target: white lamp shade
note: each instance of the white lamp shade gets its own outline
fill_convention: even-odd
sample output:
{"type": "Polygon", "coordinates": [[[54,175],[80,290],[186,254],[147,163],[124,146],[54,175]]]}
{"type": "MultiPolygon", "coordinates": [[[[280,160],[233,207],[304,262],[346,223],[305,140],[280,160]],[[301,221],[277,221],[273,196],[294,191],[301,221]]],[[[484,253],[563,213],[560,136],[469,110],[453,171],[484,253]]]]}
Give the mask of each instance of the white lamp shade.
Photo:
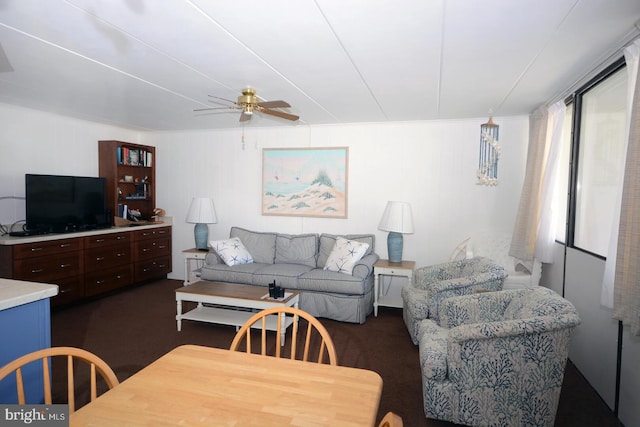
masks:
{"type": "Polygon", "coordinates": [[[409,234],[413,233],[413,225],[411,207],[408,202],[390,201],[387,204],[384,212],[378,227],[380,230],[405,234],[409,234]]]}
{"type": "Polygon", "coordinates": [[[212,224],[217,223],[216,213],[212,199],[208,198],[193,198],[187,215],[186,222],[191,223],[195,223],[212,224]]]}

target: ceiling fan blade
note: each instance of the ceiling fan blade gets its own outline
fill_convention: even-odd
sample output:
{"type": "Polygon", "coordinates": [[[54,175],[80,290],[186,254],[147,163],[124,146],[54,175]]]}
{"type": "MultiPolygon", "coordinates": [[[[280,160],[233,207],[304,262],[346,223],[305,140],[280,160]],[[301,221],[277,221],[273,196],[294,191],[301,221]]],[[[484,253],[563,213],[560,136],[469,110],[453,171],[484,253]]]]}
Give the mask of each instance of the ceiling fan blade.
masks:
{"type": "Polygon", "coordinates": [[[266,114],[278,117],[289,120],[295,121],[299,119],[299,116],[279,111],[275,110],[271,110],[266,108],[263,108],[259,110],[259,111],[265,114],[266,114]]]}
{"type": "Polygon", "coordinates": [[[281,100],[276,100],[274,101],[270,101],[258,102],[258,104],[256,105],[266,108],[287,108],[291,106],[286,102],[281,100]]]}
{"type": "Polygon", "coordinates": [[[209,97],[219,99],[228,102],[232,104],[236,105],[238,104],[234,101],[212,95],[208,95],[209,97]]]}
{"type": "Polygon", "coordinates": [[[244,114],[246,113],[243,111],[240,116],[239,122],[245,122],[250,120],[252,116],[253,115],[248,114],[244,114]]]}
{"type": "Polygon", "coordinates": [[[231,106],[227,106],[229,107],[215,107],[205,108],[195,109],[192,111],[202,111],[217,110],[221,109],[226,110],[235,110],[235,108],[231,106]]]}

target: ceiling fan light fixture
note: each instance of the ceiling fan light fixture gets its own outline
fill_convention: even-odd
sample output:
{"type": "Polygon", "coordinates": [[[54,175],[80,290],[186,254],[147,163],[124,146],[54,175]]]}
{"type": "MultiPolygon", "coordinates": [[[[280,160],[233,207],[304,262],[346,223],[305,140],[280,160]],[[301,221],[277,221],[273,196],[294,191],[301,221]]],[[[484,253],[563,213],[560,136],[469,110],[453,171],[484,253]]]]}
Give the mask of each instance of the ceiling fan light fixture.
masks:
{"type": "MultiPolygon", "coordinates": [[[[244,122],[249,121],[253,115],[254,111],[268,115],[288,120],[295,121],[299,120],[299,116],[281,111],[275,109],[286,108],[291,108],[290,104],[283,100],[261,101],[255,94],[255,89],[251,88],[246,88],[242,90],[242,95],[237,98],[237,102],[212,95],[209,96],[226,102],[230,104],[228,107],[219,107],[196,109],[193,111],[199,111],[230,108],[228,109],[242,110],[239,121],[244,122]]],[[[217,101],[210,101],[218,103],[217,101]]]]}

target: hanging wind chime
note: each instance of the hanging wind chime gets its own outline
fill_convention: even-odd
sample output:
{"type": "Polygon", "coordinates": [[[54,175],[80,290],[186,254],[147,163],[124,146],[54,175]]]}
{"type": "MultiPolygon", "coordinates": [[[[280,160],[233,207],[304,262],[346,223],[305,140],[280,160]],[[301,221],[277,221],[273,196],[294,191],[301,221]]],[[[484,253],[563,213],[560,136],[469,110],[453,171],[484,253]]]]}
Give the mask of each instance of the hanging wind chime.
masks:
{"type": "Polygon", "coordinates": [[[498,142],[499,138],[499,126],[494,123],[491,116],[486,124],[481,124],[479,156],[479,166],[477,171],[478,185],[496,186],[498,183],[498,162],[500,154],[500,147],[498,142]]]}

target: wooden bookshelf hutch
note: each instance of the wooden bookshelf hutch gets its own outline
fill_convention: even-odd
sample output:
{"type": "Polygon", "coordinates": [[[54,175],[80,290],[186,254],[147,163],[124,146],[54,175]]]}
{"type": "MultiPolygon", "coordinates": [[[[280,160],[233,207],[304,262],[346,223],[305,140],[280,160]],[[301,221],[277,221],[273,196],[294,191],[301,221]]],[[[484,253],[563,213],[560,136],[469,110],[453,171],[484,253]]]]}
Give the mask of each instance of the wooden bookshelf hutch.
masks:
{"type": "Polygon", "coordinates": [[[155,206],[155,147],[144,145],[112,140],[100,140],[99,145],[99,175],[106,178],[107,184],[106,196],[108,209],[110,209],[113,216],[119,216],[119,205],[127,205],[128,209],[140,210],[142,220],[151,220],[155,206]]]}

